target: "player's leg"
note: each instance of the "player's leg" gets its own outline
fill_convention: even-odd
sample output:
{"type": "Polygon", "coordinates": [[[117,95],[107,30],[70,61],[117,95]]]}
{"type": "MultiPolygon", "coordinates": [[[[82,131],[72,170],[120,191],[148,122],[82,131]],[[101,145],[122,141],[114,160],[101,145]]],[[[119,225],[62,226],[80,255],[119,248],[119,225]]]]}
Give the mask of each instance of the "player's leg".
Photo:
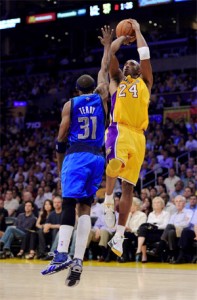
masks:
{"type": "MultiPolygon", "coordinates": [[[[111,250],[119,256],[123,255],[122,254],[123,249],[122,247],[124,236],[125,226],[132,203],[133,192],[133,188],[136,184],[138,179],[141,166],[143,162],[145,151],[145,138],[143,134],[131,131],[128,129],[124,129],[125,134],[123,138],[125,147],[128,149],[128,160],[125,164],[125,167],[121,169],[119,177],[123,179],[122,186],[122,194],[119,205],[119,220],[117,228],[116,233],[113,238],[109,243],[109,246],[113,249],[111,250]]],[[[122,153],[122,157],[124,158],[123,148],[120,153],[122,153]]]]}
{"type": "Polygon", "coordinates": [[[123,180],[122,185],[122,194],[120,199],[119,208],[119,218],[117,227],[116,232],[112,239],[108,243],[112,250],[116,255],[121,256],[123,251],[123,246],[125,227],[129,213],[132,203],[133,189],[133,185],[123,180]]]}
{"type": "Polygon", "coordinates": [[[106,224],[109,228],[113,228],[115,225],[115,214],[114,203],[113,192],[117,178],[120,174],[121,168],[125,165],[127,158],[128,154],[126,150],[126,147],[123,141],[124,137],[124,130],[117,125],[112,125],[107,129],[106,134],[106,142],[105,142],[107,161],[108,161],[106,169],[106,193],[104,203],[104,219],[106,224]]]}
{"type": "Polygon", "coordinates": [[[81,274],[83,270],[83,261],[85,252],[87,245],[89,234],[90,234],[91,226],[90,212],[91,204],[93,201],[93,196],[89,197],[85,198],[87,199],[83,199],[83,203],[79,203],[78,206],[78,215],[79,215],[77,228],[76,239],[75,249],[73,261],[71,265],[70,266],[69,272],[67,277],[65,283],[67,286],[72,287],[78,285],[80,280],[81,274]]]}
{"type": "Polygon", "coordinates": [[[109,161],[106,168],[106,191],[104,203],[104,219],[106,224],[109,228],[113,228],[115,225],[116,220],[115,217],[115,212],[114,201],[113,192],[117,178],[120,172],[121,166],[122,168],[122,163],[120,160],[116,159],[113,159],[109,161]]]}
{"type": "Polygon", "coordinates": [[[87,246],[88,239],[90,232],[91,228],[91,224],[90,213],[91,205],[94,199],[94,196],[102,180],[102,177],[104,170],[105,161],[102,155],[94,155],[90,153],[85,155],[86,163],[86,168],[88,176],[84,189],[84,194],[86,191],[86,196],[77,200],[79,201],[78,208],[78,215],[79,215],[77,228],[76,243],[74,256],[73,263],[71,264],[69,272],[65,282],[67,286],[75,286],[79,283],[81,274],[83,269],[82,265],[85,251],[87,246]]]}
{"type": "Polygon", "coordinates": [[[59,237],[57,250],[52,254],[54,256],[53,259],[47,267],[41,272],[43,275],[47,275],[55,273],[64,269],[68,268],[72,261],[69,255],[68,254],[68,250],[75,223],[75,215],[76,199],[68,198],[64,198],[63,201],[62,212],[61,225],[59,231],[59,237]]]}

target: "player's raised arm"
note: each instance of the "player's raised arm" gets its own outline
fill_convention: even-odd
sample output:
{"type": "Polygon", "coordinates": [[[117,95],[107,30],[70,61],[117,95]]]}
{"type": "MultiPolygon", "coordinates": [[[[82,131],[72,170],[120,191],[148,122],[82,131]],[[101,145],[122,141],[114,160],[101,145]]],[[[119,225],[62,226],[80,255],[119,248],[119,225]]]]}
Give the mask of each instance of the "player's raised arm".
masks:
{"type": "Polygon", "coordinates": [[[140,59],[140,66],[142,77],[147,86],[149,90],[150,93],[153,83],[152,67],[150,61],[150,53],[149,48],[141,32],[139,23],[136,20],[132,19],[131,19],[133,30],[135,31],[137,43],[137,46],[140,59]]]}
{"type": "Polygon", "coordinates": [[[119,62],[115,54],[119,50],[121,46],[125,41],[127,38],[124,36],[120,36],[112,42],[111,47],[111,57],[109,73],[110,75],[110,79],[114,80],[119,83],[122,80],[123,76],[121,69],[119,67],[119,62]]]}
{"type": "Polygon", "coordinates": [[[110,62],[111,56],[111,44],[113,36],[113,29],[110,28],[110,26],[106,26],[106,24],[102,29],[101,27],[102,35],[102,36],[97,37],[100,39],[101,43],[104,47],[103,57],[102,58],[100,72],[99,70],[97,82],[98,85],[95,91],[96,92],[100,94],[103,99],[108,99],[109,85],[108,75],[110,62]]]}

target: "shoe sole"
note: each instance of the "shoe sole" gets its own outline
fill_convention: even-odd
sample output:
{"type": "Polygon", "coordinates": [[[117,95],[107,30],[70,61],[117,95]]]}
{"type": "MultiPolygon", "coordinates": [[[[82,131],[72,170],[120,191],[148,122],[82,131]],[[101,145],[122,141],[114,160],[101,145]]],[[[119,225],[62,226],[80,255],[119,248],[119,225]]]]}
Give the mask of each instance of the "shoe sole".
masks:
{"type": "Polygon", "coordinates": [[[41,272],[42,275],[52,275],[66,269],[71,265],[72,261],[69,262],[67,262],[64,266],[63,264],[59,265],[50,265],[49,264],[48,269],[46,269],[42,271],[41,272]],[[51,268],[54,267],[56,268],[51,268]]]}
{"type": "Polygon", "coordinates": [[[109,240],[108,244],[112,251],[119,257],[121,257],[122,256],[122,252],[113,247],[113,243],[110,241],[109,240]]]}
{"type": "Polygon", "coordinates": [[[111,250],[119,257],[123,256],[122,255],[122,252],[121,252],[116,249],[112,247],[111,250]]]}
{"type": "Polygon", "coordinates": [[[78,285],[80,281],[80,277],[83,270],[81,267],[75,266],[77,267],[73,267],[73,269],[70,269],[67,277],[65,281],[65,285],[69,287],[74,287],[78,285]]]}

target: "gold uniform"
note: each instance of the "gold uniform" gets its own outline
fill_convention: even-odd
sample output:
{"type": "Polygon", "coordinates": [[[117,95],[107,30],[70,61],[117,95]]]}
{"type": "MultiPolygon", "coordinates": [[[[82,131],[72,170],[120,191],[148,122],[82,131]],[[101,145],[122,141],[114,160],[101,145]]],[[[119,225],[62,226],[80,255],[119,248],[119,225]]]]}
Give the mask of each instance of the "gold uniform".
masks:
{"type": "Polygon", "coordinates": [[[108,161],[115,158],[119,160],[123,163],[119,176],[122,179],[136,185],[141,167],[144,159],[146,142],[145,139],[144,132],[147,128],[149,120],[148,119],[148,110],[150,94],[146,85],[141,78],[134,79],[130,75],[121,81],[116,92],[112,95],[111,104],[111,122],[106,132],[106,155],[108,161]]]}

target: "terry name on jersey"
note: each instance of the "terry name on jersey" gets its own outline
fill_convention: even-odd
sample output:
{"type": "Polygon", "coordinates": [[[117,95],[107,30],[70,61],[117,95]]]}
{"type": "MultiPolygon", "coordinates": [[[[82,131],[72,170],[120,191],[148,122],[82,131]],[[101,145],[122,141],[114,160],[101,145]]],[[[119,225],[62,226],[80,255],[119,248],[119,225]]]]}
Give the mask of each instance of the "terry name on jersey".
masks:
{"type": "Polygon", "coordinates": [[[90,106],[83,106],[85,107],[80,107],[79,109],[82,115],[83,114],[94,114],[95,108],[96,107],[90,106]]]}

